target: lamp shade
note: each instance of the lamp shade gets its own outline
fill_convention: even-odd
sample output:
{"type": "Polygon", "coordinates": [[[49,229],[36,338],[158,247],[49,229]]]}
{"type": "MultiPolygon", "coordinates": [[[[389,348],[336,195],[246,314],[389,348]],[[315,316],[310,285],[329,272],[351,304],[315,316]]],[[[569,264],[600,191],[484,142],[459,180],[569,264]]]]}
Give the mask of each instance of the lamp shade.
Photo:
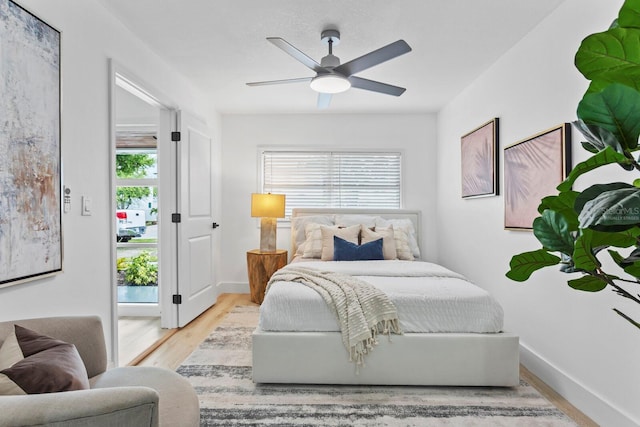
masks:
{"type": "Polygon", "coordinates": [[[251,199],[251,217],[285,218],[285,194],[276,194],[266,193],[268,194],[253,193],[251,199]]]}

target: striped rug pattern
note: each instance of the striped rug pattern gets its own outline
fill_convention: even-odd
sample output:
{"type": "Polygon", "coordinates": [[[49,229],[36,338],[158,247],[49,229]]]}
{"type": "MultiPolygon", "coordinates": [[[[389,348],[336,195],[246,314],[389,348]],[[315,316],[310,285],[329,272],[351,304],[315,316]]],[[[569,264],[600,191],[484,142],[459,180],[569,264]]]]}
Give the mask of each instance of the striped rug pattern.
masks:
{"type": "Polygon", "coordinates": [[[230,312],[223,321],[177,370],[193,384],[200,398],[201,426],[444,426],[521,426],[526,427],[541,426],[558,427],[577,425],[544,398],[532,387],[523,381],[515,388],[481,387],[427,387],[296,385],[254,384],[251,379],[251,334],[257,324],[258,308],[239,306],[230,312]]]}

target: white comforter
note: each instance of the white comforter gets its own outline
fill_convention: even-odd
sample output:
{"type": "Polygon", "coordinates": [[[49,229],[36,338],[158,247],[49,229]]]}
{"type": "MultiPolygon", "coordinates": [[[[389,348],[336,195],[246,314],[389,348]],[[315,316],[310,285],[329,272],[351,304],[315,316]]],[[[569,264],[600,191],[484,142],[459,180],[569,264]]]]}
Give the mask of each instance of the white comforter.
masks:
{"type": "MultiPolygon", "coordinates": [[[[298,262],[294,266],[351,274],[374,285],[389,296],[396,306],[401,328],[404,332],[457,332],[490,333],[501,332],[503,325],[503,311],[500,305],[483,289],[469,282],[462,276],[439,265],[426,262],[394,260],[396,261],[298,262]]],[[[340,331],[339,324],[321,296],[312,289],[294,282],[274,282],[270,287],[260,308],[260,329],[267,331],[340,331]]]]}

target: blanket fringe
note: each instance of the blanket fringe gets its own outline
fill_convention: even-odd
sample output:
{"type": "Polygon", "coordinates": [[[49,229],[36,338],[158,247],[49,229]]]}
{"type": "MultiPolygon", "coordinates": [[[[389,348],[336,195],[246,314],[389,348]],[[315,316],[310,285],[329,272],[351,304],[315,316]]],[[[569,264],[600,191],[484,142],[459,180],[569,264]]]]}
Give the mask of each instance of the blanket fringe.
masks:
{"type": "Polygon", "coordinates": [[[396,334],[401,335],[403,334],[400,328],[398,319],[389,319],[380,321],[370,329],[371,337],[365,339],[357,343],[350,348],[349,362],[355,362],[356,370],[356,375],[359,375],[359,370],[360,366],[364,366],[364,358],[378,343],[377,337],[381,334],[383,335],[387,335],[389,342],[392,342],[391,338],[391,334],[396,334]]]}

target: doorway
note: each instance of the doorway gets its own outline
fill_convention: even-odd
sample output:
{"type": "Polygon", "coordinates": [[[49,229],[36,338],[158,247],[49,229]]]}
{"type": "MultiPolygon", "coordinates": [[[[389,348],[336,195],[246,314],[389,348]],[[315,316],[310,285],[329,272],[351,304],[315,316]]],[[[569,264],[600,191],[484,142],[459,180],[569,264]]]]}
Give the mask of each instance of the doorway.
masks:
{"type": "Polygon", "coordinates": [[[112,257],[113,266],[112,295],[112,337],[113,359],[117,363],[119,346],[118,319],[123,316],[160,318],[160,328],[174,328],[183,326],[216,302],[216,296],[213,259],[219,246],[218,226],[214,217],[214,157],[213,142],[205,121],[195,116],[182,112],[157,91],[149,89],[137,78],[111,61],[112,172],[112,198],[113,232],[112,257]],[[120,289],[130,285],[138,288],[133,290],[120,289]]]}
{"type": "Polygon", "coordinates": [[[124,366],[170,331],[162,328],[166,322],[161,319],[170,309],[164,309],[168,299],[162,297],[172,285],[171,272],[175,270],[175,257],[168,253],[163,254],[161,246],[171,241],[171,231],[160,231],[164,224],[162,212],[172,210],[170,200],[175,197],[175,190],[171,183],[176,181],[175,172],[170,163],[174,160],[170,148],[170,134],[175,122],[175,110],[161,102],[141,85],[138,80],[115,64],[111,62],[112,180],[112,206],[110,215],[113,221],[112,260],[113,266],[112,295],[113,310],[112,325],[113,333],[111,339],[114,363],[124,366]]]}

